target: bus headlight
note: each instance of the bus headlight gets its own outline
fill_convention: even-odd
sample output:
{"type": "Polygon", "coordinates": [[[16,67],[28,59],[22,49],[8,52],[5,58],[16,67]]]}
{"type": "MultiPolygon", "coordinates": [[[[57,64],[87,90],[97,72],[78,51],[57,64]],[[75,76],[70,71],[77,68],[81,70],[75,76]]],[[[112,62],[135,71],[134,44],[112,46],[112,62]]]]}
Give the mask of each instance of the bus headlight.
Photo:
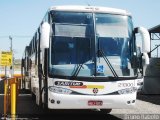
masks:
{"type": "Polygon", "coordinates": [[[71,90],[64,88],[52,86],[51,85],[48,89],[52,92],[62,94],[71,94],[73,92],[71,90]]]}
{"type": "Polygon", "coordinates": [[[133,87],[124,89],[118,91],[119,94],[128,94],[133,93],[137,91],[137,88],[136,87],[133,87]]]}

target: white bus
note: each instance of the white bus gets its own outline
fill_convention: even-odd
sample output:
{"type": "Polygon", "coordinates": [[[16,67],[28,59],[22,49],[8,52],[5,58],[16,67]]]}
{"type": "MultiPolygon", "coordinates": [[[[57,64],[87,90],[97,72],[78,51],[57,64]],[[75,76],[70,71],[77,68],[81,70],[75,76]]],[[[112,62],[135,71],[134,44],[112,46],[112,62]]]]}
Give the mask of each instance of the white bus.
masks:
{"type": "Polygon", "coordinates": [[[50,109],[98,109],[101,111],[109,112],[115,108],[132,108],[135,104],[138,85],[137,81],[143,79],[143,67],[149,63],[148,53],[150,49],[150,43],[148,31],[142,27],[134,28],[133,26],[131,14],[124,10],[104,7],[82,6],[54,6],[49,9],[27,48],[22,59],[22,68],[25,75],[23,78],[27,85],[24,85],[30,87],[32,94],[36,96],[36,103],[50,109]],[[141,53],[137,54],[136,41],[135,33],[139,33],[142,37],[142,42],[143,44],[141,53]],[[141,61],[145,61],[143,65],[141,61]]]}

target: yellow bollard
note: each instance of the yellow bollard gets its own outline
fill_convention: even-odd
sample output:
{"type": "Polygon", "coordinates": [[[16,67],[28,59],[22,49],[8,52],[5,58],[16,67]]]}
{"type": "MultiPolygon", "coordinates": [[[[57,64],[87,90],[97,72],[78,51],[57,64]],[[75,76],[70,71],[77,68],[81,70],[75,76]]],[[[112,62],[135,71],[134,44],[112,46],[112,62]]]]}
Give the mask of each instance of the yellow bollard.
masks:
{"type": "Polygon", "coordinates": [[[11,84],[11,118],[13,118],[13,120],[16,116],[15,117],[16,113],[16,95],[17,97],[16,92],[16,79],[14,78],[12,83],[11,84]]]}

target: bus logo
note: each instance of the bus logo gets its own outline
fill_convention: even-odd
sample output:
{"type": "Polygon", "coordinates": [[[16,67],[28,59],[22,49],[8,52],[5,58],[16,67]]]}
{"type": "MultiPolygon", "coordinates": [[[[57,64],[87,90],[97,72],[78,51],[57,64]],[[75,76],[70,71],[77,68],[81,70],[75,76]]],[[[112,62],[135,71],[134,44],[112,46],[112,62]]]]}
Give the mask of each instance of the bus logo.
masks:
{"type": "Polygon", "coordinates": [[[98,93],[98,88],[93,88],[93,93],[96,94],[98,93]]]}
{"type": "Polygon", "coordinates": [[[61,81],[55,81],[55,85],[60,86],[83,86],[83,83],[81,82],[75,82],[61,81]]]}

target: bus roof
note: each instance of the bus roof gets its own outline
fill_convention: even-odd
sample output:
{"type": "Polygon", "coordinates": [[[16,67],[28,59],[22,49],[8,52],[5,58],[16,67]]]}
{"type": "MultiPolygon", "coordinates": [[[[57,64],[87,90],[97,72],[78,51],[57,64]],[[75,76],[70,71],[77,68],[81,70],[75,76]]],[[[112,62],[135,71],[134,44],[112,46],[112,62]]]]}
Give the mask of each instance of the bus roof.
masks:
{"type": "Polygon", "coordinates": [[[50,9],[48,10],[52,11],[50,10],[61,11],[66,11],[81,12],[87,12],[102,13],[106,13],[117,14],[131,16],[131,13],[130,13],[125,10],[113,8],[105,7],[91,6],[81,6],[71,5],[67,5],[65,6],[54,6],[50,7],[50,9]]]}

